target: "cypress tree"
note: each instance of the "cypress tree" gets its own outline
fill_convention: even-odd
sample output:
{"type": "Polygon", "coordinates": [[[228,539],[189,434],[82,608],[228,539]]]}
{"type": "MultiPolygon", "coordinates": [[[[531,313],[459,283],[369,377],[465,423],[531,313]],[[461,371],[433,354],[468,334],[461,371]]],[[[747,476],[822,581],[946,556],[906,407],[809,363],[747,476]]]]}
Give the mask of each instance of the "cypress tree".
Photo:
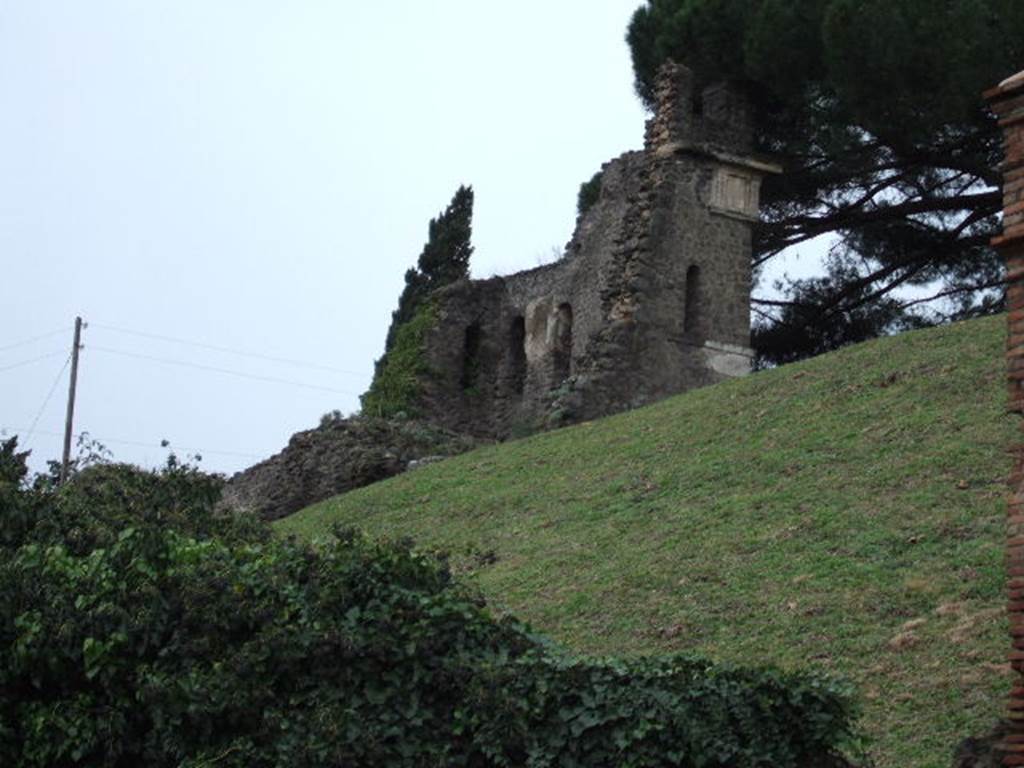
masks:
{"type": "Polygon", "coordinates": [[[387,334],[384,353],[376,362],[374,377],[369,389],[361,398],[364,413],[388,415],[412,409],[417,376],[422,362],[419,348],[426,318],[420,317],[426,298],[434,291],[469,276],[469,262],[473,249],[471,242],[471,225],[474,194],[471,186],[459,186],[446,209],[429,222],[428,239],[418,259],[417,266],[406,271],[405,284],[387,334]]]}
{"type": "Polygon", "coordinates": [[[469,262],[473,249],[471,242],[471,225],[474,194],[471,186],[459,186],[446,209],[429,222],[428,239],[418,259],[417,267],[408,269],[405,275],[405,286],[399,298],[398,307],[393,313],[385,344],[385,355],[377,363],[378,372],[388,352],[393,348],[398,328],[412,319],[424,298],[433,291],[469,276],[469,262]]]}

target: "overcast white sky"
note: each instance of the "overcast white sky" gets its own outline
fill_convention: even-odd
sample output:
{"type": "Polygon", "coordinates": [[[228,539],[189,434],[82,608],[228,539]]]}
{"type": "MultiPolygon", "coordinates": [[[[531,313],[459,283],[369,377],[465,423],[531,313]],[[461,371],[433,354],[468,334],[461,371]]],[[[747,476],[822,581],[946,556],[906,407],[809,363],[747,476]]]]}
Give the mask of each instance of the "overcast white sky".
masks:
{"type": "Polygon", "coordinates": [[[476,189],[473,274],[480,277],[534,266],[568,241],[574,223],[576,190],[604,161],[642,144],[644,113],[634,94],[624,30],[640,0],[527,0],[502,4],[478,0],[355,2],[341,0],[0,0],[0,309],[0,430],[24,435],[40,415],[30,440],[35,467],[59,455],[67,379],[63,366],[76,313],[91,324],[84,334],[76,424],[106,444],[118,459],[149,465],[163,463],[162,438],[184,453],[199,450],[204,468],[231,473],[279,451],[293,432],[313,426],[326,410],[355,411],[377,356],[407,268],[413,264],[426,238],[427,221],[444,207],[460,182],[476,189]],[[157,336],[313,363],[345,372],[305,367],[168,341],[157,336]],[[210,368],[288,382],[244,378],[210,368]]]}

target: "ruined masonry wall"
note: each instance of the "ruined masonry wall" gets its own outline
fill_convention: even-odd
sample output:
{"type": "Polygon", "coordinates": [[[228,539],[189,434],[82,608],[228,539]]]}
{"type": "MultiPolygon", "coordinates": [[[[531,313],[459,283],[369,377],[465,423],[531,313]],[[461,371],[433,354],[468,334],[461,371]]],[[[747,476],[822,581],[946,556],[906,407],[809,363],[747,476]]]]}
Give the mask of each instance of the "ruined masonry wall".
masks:
{"type": "Polygon", "coordinates": [[[662,69],[655,88],[658,108],[647,126],[644,151],[626,153],[604,165],[599,200],[579,220],[563,259],[554,264],[487,281],[462,281],[435,294],[440,318],[426,340],[428,374],[422,381],[419,415],[452,429],[491,438],[605,415],[748,372],[752,225],[757,218],[760,177],[776,168],[751,158],[752,128],[746,101],[727,87],[713,87],[695,95],[692,73],[671,63],[662,69]]]}

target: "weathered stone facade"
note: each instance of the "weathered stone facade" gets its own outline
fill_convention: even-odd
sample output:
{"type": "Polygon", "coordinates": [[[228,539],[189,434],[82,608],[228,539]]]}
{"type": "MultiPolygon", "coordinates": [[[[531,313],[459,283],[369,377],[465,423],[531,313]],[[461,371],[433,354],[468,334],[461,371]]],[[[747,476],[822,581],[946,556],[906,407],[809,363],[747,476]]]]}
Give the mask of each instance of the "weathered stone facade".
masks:
{"type": "Polygon", "coordinates": [[[751,118],[746,101],[727,87],[716,86],[695,94],[693,76],[687,69],[670,63],[663,68],[657,84],[658,109],[647,126],[644,150],[627,153],[603,166],[600,199],[581,216],[562,260],[539,268],[489,280],[459,282],[435,294],[439,319],[425,341],[428,375],[423,377],[417,415],[457,431],[488,437],[505,437],[518,431],[602,416],[749,372],[753,354],[749,350],[752,228],[758,216],[759,187],[763,175],[779,169],[754,158],[751,118]]]}
{"type": "MultiPolygon", "coordinates": [[[[1010,412],[1024,416],[1024,71],[986,94],[1004,132],[1005,146],[1005,161],[1002,167],[1004,203],[1003,233],[992,242],[1002,251],[1006,265],[1008,320],[1007,360],[1010,412]]],[[[1010,481],[1010,496],[1008,505],[1006,566],[1011,647],[1009,657],[1015,676],[1008,709],[1008,724],[1000,746],[1002,764],[1008,766],[1024,766],[1024,445],[1013,447],[1014,469],[1010,481]]]]}
{"type": "Polygon", "coordinates": [[[761,176],[779,169],[752,158],[752,123],[745,100],[720,85],[696,94],[690,71],[670,63],[661,70],[657,85],[658,110],[647,126],[644,151],[628,152],[603,166],[599,200],[581,216],[561,261],[501,278],[457,282],[433,295],[437,320],[425,339],[426,374],[420,376],[415,413],[419,423],[390,424],[370,419],[345,420],[295,435],[283,452],[231,478],[223,504],[276,519],[321,499],[395,475],[423,456],[458,453],[472,445],[472,438],[494,439],[612,413],[749,372],[753,354],[749,349],[752,227],[757,218],[761,176]]]}

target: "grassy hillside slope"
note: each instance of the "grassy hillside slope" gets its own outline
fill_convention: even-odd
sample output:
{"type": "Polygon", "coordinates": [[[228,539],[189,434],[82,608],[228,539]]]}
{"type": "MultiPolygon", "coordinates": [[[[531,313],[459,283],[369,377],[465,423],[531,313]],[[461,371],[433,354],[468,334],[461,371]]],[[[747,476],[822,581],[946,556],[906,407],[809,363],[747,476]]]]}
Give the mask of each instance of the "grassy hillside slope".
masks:
{"type": "Polygon", "coordinates": [[[280,531],[314,537],[335,522],[360,525],[372,534],[412,536],[424,546],[444,548],[498,609],[510,611],[581,651],[603,653],[694,651],[724,660],[822,668],[855,680],[865,705],[864,723],[879,767],[942,766],[960,738],[983,733],[999,718],[1007,682],[1002,557],[1007,447],[1014,438],[1012,418],[1005,414],[1003,358],[1004,316],[886,339],[678,397],[638,411],[470,453],[308,508],[279,523],[280,531]]]}

